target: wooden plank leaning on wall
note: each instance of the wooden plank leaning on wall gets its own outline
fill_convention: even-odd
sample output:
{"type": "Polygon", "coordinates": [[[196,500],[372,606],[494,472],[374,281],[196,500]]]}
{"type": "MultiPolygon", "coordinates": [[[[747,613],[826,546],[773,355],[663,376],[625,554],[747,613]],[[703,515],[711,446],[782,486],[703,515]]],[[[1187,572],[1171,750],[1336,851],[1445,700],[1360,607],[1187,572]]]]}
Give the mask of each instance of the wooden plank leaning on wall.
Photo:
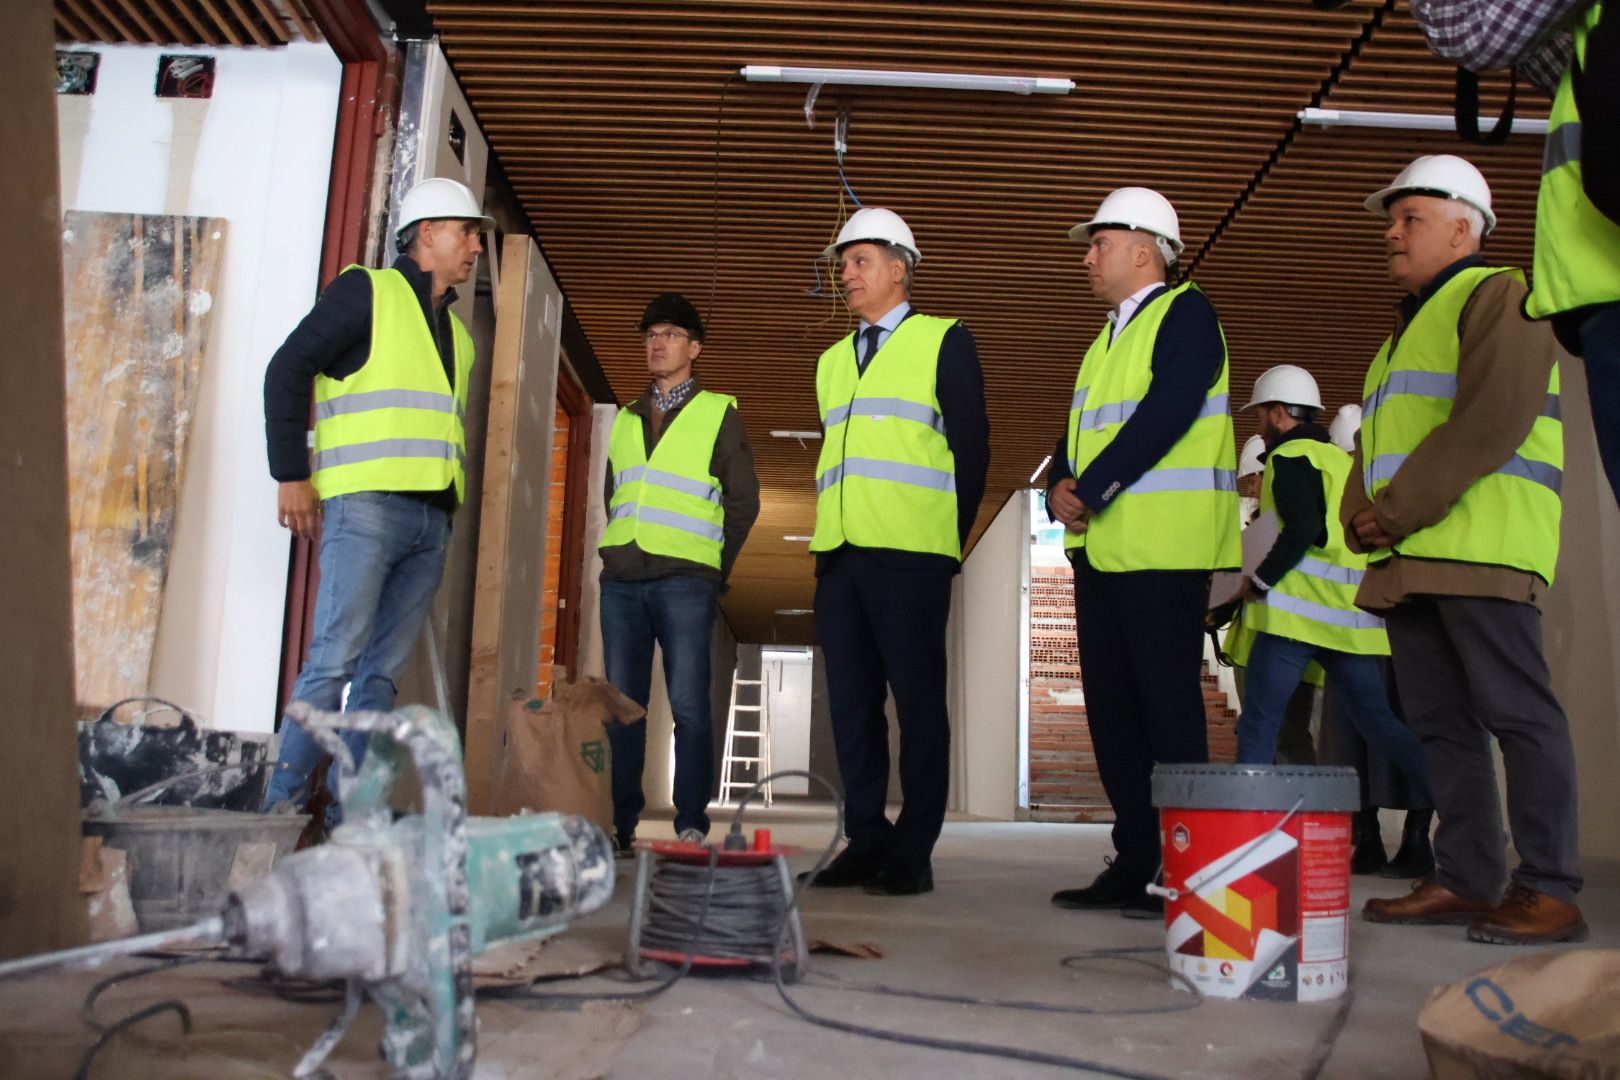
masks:
{"type": "Polygon", "coordinates": [[[501,251],[477,568],[474,601],[466,732],[464,742],[470,813],[489,814],[502,762],[502,734],[507,706],[514,694],[532,695],[539,645],[546,535],[547,497],[556,403],[562,297],[532,237],[508,234],[501,251]]]}

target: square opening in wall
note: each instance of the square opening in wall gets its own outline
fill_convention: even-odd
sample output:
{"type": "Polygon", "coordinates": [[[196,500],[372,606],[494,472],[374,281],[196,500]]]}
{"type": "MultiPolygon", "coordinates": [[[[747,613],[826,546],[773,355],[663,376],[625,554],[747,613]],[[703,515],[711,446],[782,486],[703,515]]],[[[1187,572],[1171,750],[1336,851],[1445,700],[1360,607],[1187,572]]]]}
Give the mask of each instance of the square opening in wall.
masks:
{"type": "Polygon", "coordinates": [[[215,58],[210,56],[165,54],[159,57],[155,95],[161,98],[199,99],[211,99],[215,76],[215,58]]]}
{"type": "Polygon", "coordinates": [[[92,51],[56,50],[56,90],[59,95],[90,95],[95,94],[100,54],[92,51]]]}

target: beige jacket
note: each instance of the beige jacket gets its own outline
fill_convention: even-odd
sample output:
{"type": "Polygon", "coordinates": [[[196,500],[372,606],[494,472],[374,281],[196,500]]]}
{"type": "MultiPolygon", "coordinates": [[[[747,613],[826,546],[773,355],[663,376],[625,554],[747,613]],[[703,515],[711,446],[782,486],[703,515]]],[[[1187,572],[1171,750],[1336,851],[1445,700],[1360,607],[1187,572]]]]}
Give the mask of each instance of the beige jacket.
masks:
{"type": "MultiPolygon", "coordinates": [[[[1544,404],[1552,366],[1565,356],[1547,322],[1528,321],[1521,312],[1527,288],[1509,275],[1496,275],[1483,282],[1465,305],[1459,323],[1458,390],[1451,415],[1412,452],[1388,486],[1370,504],[1362,480],[1362,457],[1359,437],[1339,514],[1351,550],[1361,550],[1350,522],[1356,513],[1371,504],[1380,527],[1399,538],[1442,520],[1471,484],[1506,463],[1527,437],[1544,404]]],[[[1368,568],[1355,600],[1358,606],[1371,611],[1385,610],[1416,596],[1473,596],[1538,604],[1547,584],[1537,575],[1513,568],[1396,555],[1368,568]]],[[[1402,313],[1397,315],[1393,341],[1398,341],[1409,319],[1402,313]]]]}

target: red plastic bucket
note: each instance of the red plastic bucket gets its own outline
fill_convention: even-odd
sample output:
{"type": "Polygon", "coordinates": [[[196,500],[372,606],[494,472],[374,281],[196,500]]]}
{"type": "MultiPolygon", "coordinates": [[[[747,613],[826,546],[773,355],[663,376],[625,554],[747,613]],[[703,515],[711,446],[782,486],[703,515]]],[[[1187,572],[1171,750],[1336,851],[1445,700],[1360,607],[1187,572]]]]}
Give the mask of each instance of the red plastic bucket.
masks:
{"type": "Polygon", "coordinates": [[[1152,775],[1153,802],[1160,810],[1164,868],[1166,947],[1169,966],[1208,996],[1319,1002],[1341,996],[1349,985],[1348,918],[1350,886],[1351,814],[1360,806],[1356,772],[1350,768],[1199,765],[1159,765],[1152,775]]]}

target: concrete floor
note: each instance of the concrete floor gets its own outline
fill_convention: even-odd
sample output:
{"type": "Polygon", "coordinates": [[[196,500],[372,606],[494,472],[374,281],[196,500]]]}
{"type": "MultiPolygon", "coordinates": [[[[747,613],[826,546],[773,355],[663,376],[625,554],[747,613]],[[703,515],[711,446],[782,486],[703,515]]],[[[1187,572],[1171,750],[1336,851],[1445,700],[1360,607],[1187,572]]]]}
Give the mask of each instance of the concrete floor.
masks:
{"type": "MultiPolygon", "coordinates": [[[[934,856],[935,893],[916,898],[875,898],[853,889],[811,891],[803,912],[809,937],[881,944],[882,961],[815,955],[811,977],[792,992],[802,1006],[827,1016],[912,1033],[1021,1047],[1094,1061],[1111,1068],[1166,1077],[1288,1078],[1312,1075],[1363,1079],[1428,1075],[1415,1017],[1434,988],[1527,952],[1467,942],[1462,927],[1392,927],[1351,920],[1351,999],[1312,1005],[1207,1000],[1192,1010],[1158,1015],[1067,1015],[942,1004],[850,992],[824,979],[1110,1010],[1186,1005],[1188,996],[1169,988],[1162,973],[1108,961],[1073,970],[1059,964],[1063,956],[1103,948],[1163,949],[1163,929],[1155,923],[1053,908],[1047,897],[1058,888],[1088,883],[1111,848],[1105,826],[963,821],[949,822],[934,856]]],[[[871,1040],[814,1026],[792,1015],[770,985],[735,978],[690,978],[643,1006],[644,1022],[615,1058],[612,1077],[729,1080],[733,1078],[990,1078],[1063,1075],[1062,1069],[871,1040]]],[[[1592,930],[1587,946],[1620,948],[1620,862],[1589,862],[1582,906],[1592,930]]],[[[749,813],[749,824],[770,826],[777,841],[821,848],[831,833],[830,811],[782,807],[749,813]]],[[[622,932],[631,881],[625,878],[611,908],[580,922],[572,932],[606,941],[622,932]]],[[[1353,882],[1353,911],[1368,897],[1401,894],[1407,882],[1361,877],[1353,882]]],[[[668,825],[647,821],[642,838],[663,838],[668,825]]],[[[717,811],[712,840],[723,836],[725,816],[717,811]]],[[[795,859],[795,870],[810,867],[814,853],[795,859]]]]}
{"type": "MultiPolygon", "coordinates": [[[[935,893],[913,898],[875,898],[855,889],[809,891],[803,914],[809,937],[881,946],[882,960],[813,955],[810,976],[789,991],[804,1008],[838,1020],[940,1038],[998,1044],[1093,1062],[1117,1075],[1265,1080],[1317,1076],[1367,1080],[1428,1075],[1415,1017],[1433,988],[1529,952],[1467,942],[1461,927],[1395,927],[1351,921],[1351,996],[1313,1005],[1195,999],[1169,987],[1162,967],[1163,928],[1157,923],[1052,908],[1050,892],[1090,881],[1110,848],[1106,827],[952,820],[935,852],[935,893]],[[940,1003],[855,992],[863,983],[1094,1010],[1086,1015],[940,1003]],[[1101,949],[1140,949],[1144,965],[1099,960],[1065,968],[1062,958],[1101,949]]],[[[692,975],[658,997],[630,1006],[529,1005],[482,999],[477,1080],[575,1080],[602,1075],[627,1080],[848,1080],[899,1078],[980,1080],[1092,1073],[885,1042],[817,1027],[792,1014],[771,984],[753,978],[692,975]]],[[[98,1059],[93,1076],[233,1080],[284,1074],[332,1017],[333,1004],[294,1005],[230,987],[253,967],[209,962],[135,980],[110,993],[99,1011],[110,1019],[170,997],[186,1002],[197,1024],[188,1036],[167,1016],[120,1038],[98,1059]]],[[[68,1076],[93,1037],[79,1017],[84,992],[110,969],[65,971],[0,984],[0,1077],[68,1076]]],[[[633,863],[625,861],[617,895],[607,908],[575,923],[562,940],[584,955],[614,955],[626,945],[633,863]]],[[[771,827],[777,841],[805,847],[794,868],[807,870],[833,830],[831,810],[802,805],[750,811],[748,824],[771,827]]],[[[1589,863],[1582,904],[1592,929],[1590,947],[1620,948],[1620,862],[1589,863]]],[[[377,1010],[367,1008],[328,1065],[339,1080],[379,1077],[377,1010]]],[[[1405,882],[1358,877],[1352,902],[1403,892],[1405,882]]],[[[601,975],[554,989],[623,990],[624,981],[601,975]]],[[[648,820],[642,839],[670,838],[668,820],[648,820]]],[[[713,840],[723,837],[727,814],[716,810],[713,840]]]]}

